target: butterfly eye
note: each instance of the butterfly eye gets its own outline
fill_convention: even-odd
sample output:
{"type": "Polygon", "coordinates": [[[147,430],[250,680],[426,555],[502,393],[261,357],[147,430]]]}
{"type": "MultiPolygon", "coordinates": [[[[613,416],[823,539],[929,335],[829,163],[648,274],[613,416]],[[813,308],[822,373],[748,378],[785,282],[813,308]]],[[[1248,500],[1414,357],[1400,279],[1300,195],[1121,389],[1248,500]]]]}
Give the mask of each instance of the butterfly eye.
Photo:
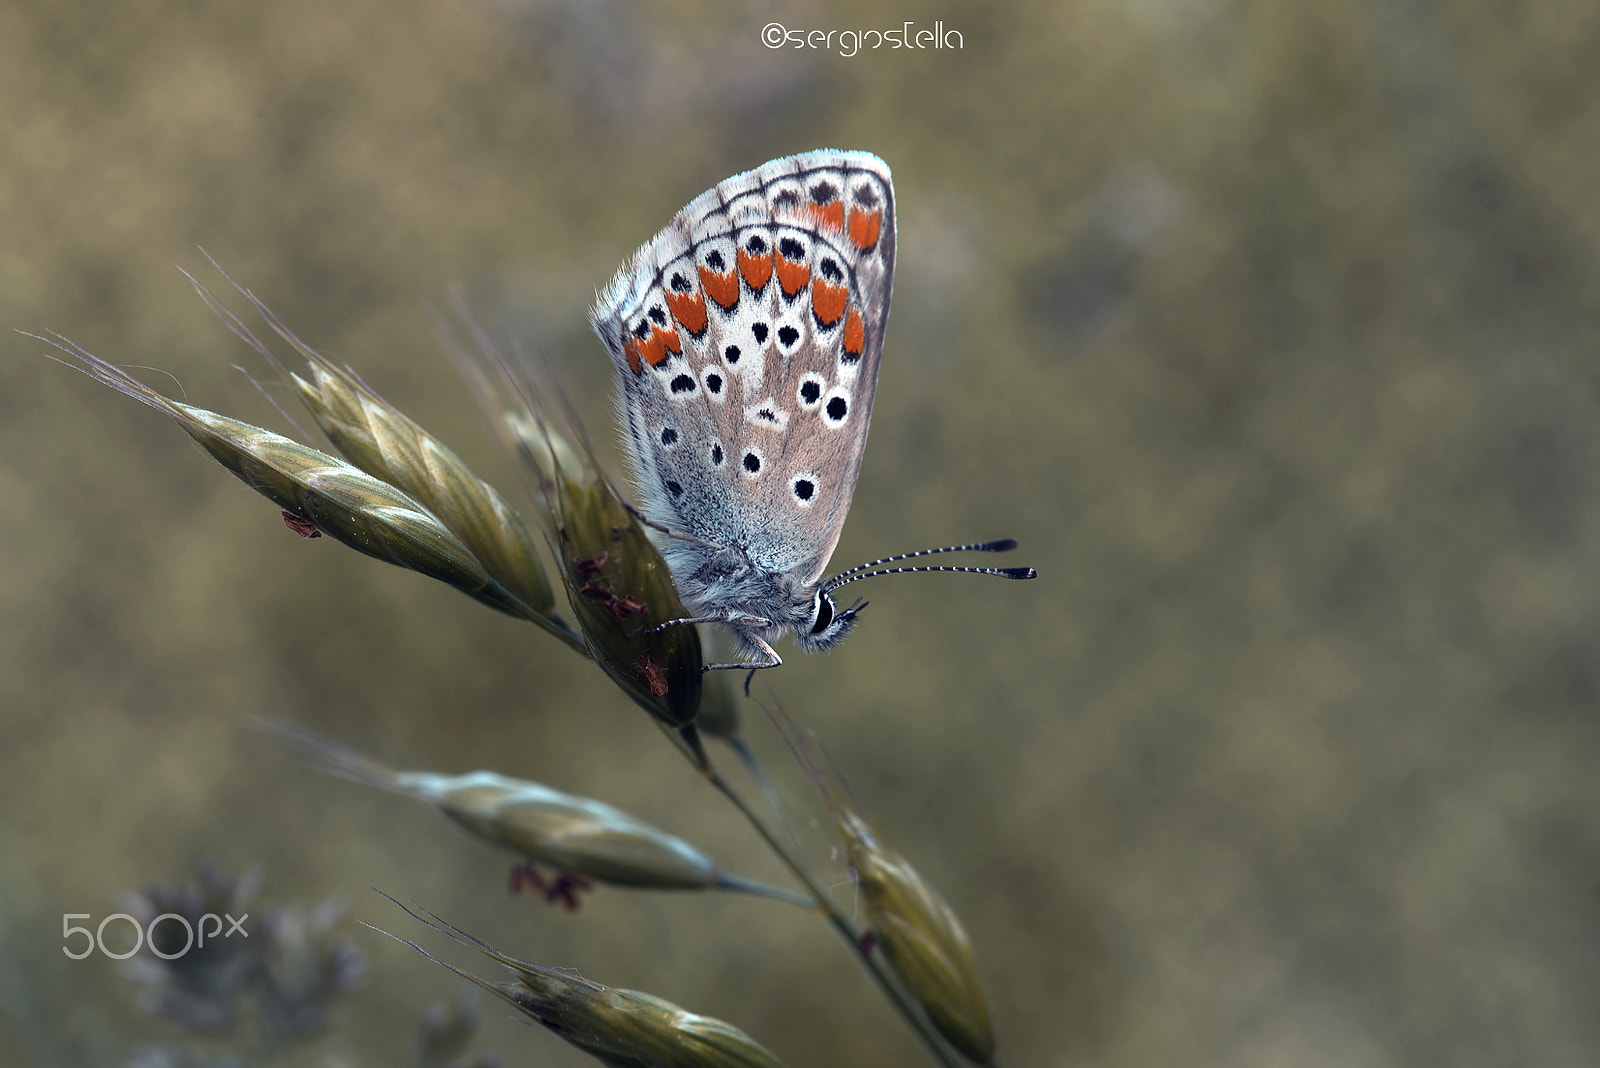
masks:
{"type": "Polygon", "coordinates": [[[814,616],[809,631],[796,627],[796,639],[806,652],[816,652],[834,647],[848,636],[855,624],[858,611],[865,606],[865,602],[858,600],[847,609],[838,610],[829,591],[822,589],[818,593],[814,602],[814,616]]]}
{"type": "Polygon", "coordinates": [[[811,630],[812,635],[821,634],[832,622],[834,615],[834,605],[829,595],[819,591],[817,598],[815,621],[811,630]]]}

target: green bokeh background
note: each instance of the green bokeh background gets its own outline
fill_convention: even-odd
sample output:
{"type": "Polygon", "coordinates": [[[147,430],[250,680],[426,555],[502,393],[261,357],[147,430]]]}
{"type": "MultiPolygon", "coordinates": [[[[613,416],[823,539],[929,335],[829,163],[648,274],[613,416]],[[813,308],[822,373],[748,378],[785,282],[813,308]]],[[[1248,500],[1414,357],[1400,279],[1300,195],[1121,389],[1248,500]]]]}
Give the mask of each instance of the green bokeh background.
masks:
{"type": "MultiPolygon", "coordinates": [[[[173,265],[202,268],[201,244],[291,323],[513,492],[519,479],[434,343],[424,306],[460,283],[491,330],[547,357],[603,446],[610,440],[607,364],[584,310],[623,258],[703,188],[774,156],[821,146],[873,150],[895,169],[900,270],[870,446],[836,563],[969,538],[1016,536],[1042,577],[1028,586],[957,576],[881,580],[852,640],[761,680],[798,722],[817,730],[880,829],[948,896],[973,934],[1007,1065],[1590,1065],[1600,1044],[1600,525],[1593,474],[1600,407],[1600,10],[1592,2],[1155,0],[988,4],[370,2],[50,4],[0,4],[0,325],[60,332],[191,402],[283,429],[286,424],[230,365],[262,368],[202,306],[173,265]],[[840,54],[767,50],[760,28],[883,28],[941,19],[963,49],[840,54]]],[[[199,857],[264,868],[273,901],[346,897],[354,918],[424,934],[369,887],[420,903],[515,954],[663,996],[745,1027],[795,1066],[923,1064],[906,1031],[822,924],[784,906],[718,896],[599,892],[574,916],[506,894],[507,862],[419,806],[306,772],[239,722],[246,713],[308,724],[403,767],[498,770],[611,801],[690,838],[745,875],[783,878],[749,833],[595,669],[545,637],[423,579],[285,531],[275,509],[206,459],[164,418],[46,359],[46,346],[12,334],[0,357],[0,1064],[114,1065],[175,1032],[141,1015],[114,962],[61,956],[61,913],[108,914],[145,879],[182,880],[199,857]]],[[[351,923],[370,965],[368,984],[294,1065],[404,1065],[422,1008],[453,991],[449,973],[351,923]]],[[[480,1042],[513,1065],[590,1063],[494,1008],[480,1042]]],[[[748,732],[781,779],[814,853],[829,864],[815,794],[757,716],[748,732]]]]}

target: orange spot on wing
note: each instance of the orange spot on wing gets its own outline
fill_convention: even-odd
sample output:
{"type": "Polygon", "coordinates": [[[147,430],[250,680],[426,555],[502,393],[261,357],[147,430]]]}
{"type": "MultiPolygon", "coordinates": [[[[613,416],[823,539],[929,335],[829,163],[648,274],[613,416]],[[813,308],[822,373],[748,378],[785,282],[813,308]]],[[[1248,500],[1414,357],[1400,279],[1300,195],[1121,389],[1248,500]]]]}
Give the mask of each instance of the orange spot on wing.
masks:
{"type": "Polygon", "coordinates": [[[749,254],[744,249],[740,249],[737,255],[739,273],[751,290],[759,293],[767,283],[771,276],[773,268],[773,255],[770,251],[759,256],[749,254]]]}
{"type": "Polygon", "coordinates": [[[737,275],[733,270],[723,273],[718,273],[704,266],[699,266],[699,275],[703,290],[720,306],[726,310],[731,310],[738,301],[739,292],[737,275]]]}
{"type": "Polygon", "coordinates": [[[641,358],[631,334],[625,336],[624,353],[629,368],[637,375],[642,373],[642,367],[641,358]]]}
{"type": "Polygon", "coordinates": [[[863,211],[852,207],[849,220],[849,237],[859,250],[866,251],[872,249],[877,243],[881,228],[882,210],[863,211]]]}
{"type": "Polygon", "coordinates": [[[776,259],[778,279],[785,296],[792,297],[805,287],[810,279],[810,267],[806,264],[794,262],[779,254],[776,259]]]}
{"type": "Polygon", "coordinates": [[[704,333],[707,325],[707,310],[703,296],[698,292],[683,294],[669,291],[666,295],[667,303],[674,319],[697,338],[704,333]]]}
{"type": "Polygon", "coordinates": [[[851,307],[845,324],[843,342],[843,349],[846,355],[857,358],[862,354],[864,343],[864,323],[859,310],[851,307]]]}
{"type": "Polygon", "coordinates": [[[812,285],[812,308],[817,320],[824,326],[832,326],[845,313],[848,293],[846,286],[831,284],[821,278],[817,278],[812,285]]]}
{"type": "Polygon", "coordinates": [[[637,348],[644,361],[653,367],[658,366],[668,358],[668,353],[681,354],[681,341],[675,329],[666,329],[651,323],[651,335],[649,339],[638,343],[637,348]]]}
{"type": "Polygon", "coordinates": [[[836,200],[826,205],[809,204],[809,211],[816,225],[821,229],[836,233],[842,231],[844,227],[844,205],[842,201],[836,200]]]}

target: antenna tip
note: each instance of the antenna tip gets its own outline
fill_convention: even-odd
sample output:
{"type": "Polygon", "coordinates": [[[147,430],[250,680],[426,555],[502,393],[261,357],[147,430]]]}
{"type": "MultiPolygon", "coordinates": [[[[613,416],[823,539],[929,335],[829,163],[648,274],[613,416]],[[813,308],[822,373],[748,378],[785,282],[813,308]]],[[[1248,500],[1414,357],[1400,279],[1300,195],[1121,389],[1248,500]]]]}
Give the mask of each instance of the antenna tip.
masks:
{"type": "Polygon", "coordinates": [[[1037,571],[1031,567],[1019,567],[1017,568],[997,569],[996,573],[1008,578],[1022,580],[1037,578],[1037,571]]]}
{"type": "Polygon", "coordinates": [[[977,547],[979,551],[992,552],[1005,552],[1017,549],[1018,543],[1015,538],[1007,538],[984,543],[977,547]]]}

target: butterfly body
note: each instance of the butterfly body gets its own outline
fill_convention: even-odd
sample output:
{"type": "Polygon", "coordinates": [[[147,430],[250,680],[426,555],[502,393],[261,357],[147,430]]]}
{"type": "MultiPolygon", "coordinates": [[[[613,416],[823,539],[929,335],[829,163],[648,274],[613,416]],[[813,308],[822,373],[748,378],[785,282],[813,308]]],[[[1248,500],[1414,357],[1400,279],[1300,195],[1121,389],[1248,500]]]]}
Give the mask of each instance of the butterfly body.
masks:
{"type": "Polygon", "coordinates": [[[749,652],[778,662],[770,643],[788,629],[807,652],[833,645],[849,631],[855,610],[837,611],[821,580],[845,521],[865,447],[892,288],[895,242],[893,190],[888,167],[872,154],[823,150],[782,158],[726,180],[693,201],[631,259],[601,297],[591,317],[617,369],[620,424],[645,516],[658,531],[660,547],[685,605],[699,621],[723,623],[749,652]]]}

